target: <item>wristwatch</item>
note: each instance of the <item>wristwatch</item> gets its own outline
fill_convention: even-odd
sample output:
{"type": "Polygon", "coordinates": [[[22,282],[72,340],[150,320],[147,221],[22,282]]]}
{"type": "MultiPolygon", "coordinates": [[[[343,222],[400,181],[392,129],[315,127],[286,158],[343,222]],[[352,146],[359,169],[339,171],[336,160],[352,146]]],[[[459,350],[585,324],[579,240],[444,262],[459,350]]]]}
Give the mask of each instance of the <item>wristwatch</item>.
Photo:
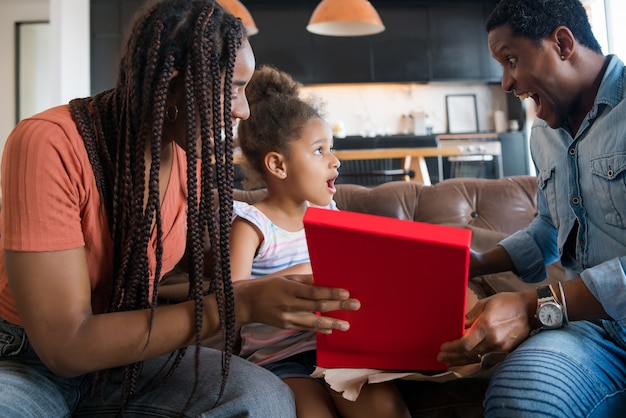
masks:
{"type": "Polygon", "coordinates": [[[537,288],[537,295],[538,299],[536,317],[541,325],[541,329],[554,329],[562,327],[564,315],[562,306],[558,301],[553,292],[551,286],[541,286],[537,288]]]}

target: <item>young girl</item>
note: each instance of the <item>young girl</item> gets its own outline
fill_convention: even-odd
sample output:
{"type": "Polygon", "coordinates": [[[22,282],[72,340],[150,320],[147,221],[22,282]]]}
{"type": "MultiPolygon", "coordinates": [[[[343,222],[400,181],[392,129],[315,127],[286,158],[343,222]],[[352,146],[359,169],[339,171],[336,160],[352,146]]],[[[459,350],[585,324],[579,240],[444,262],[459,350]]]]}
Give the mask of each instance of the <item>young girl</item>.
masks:
{"type": "MultiPolygon", "coordinates": [[[[267,187],[267,197],[254,205],[234,201],[234,217],[231,233],[231,275],[236,287],[245,281],[275,274],[311,273],[302,219],[308,206],[313,205],[335,209],[333,198],[340,163],[333,153],[333,136],[330,128],[313,105],[299,98],[299,85],[287,73],[265,66],[255,72],[246,90],[250,103],[251,117],[239,123],[238,139],[246,164],[246,172],[249,182],[262,181],[267,187]]],[[[409,413],[400,394],[393,383],[369,385],[364,388],[356,402],[346,400],[326,386],[323,382],[309,377],[315,368],[315,332],[276,328],[261,324],[250,324],[241,329],[241,356],[272,371],[287,383],[295,393],[297,417],[408,417],[409,413]]]]}

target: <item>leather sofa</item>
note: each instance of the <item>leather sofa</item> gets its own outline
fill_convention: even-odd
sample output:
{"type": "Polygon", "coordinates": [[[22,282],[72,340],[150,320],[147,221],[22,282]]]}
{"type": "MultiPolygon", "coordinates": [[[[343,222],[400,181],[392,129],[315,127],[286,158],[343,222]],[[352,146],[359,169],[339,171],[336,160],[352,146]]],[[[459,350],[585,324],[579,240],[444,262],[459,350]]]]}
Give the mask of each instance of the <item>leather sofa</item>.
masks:
{"type": "MultiPolygon", "coordinates": [[[[493,247],[499,240],[529,224],[537,214],[536,185],[535,176],[515,176],[496,179],[455,178],[429,185],[414,182],[394,181],[371,187],[349,184],[338,184],[335,200],[339,209],[424,222],[468,228],[472,230],[472,248],[481,251],[493,247]]],[[[398,382],[413,417],[445,418],[456,417],[470,418],[483,416],[482,400],[488,383],[487,379],[461,379],[444,383],[405,381],[398,382]]],[[[525,284],[510,272],[471,278],[470,287],[480,298],[499,292],[539,286],[536,284],[525,284]]],[[[187,292],[180,293],[181,281],[173,277],[165,279],[159,289],[160,296],[176,300],[187,292]]],[[[264,189],[250,191],[234,190],[234,199],[252,203],[266,195],[264,189]]],[[[563,279],[563,271],[558,265],[548,267],[549,282],[563,279]]]]}

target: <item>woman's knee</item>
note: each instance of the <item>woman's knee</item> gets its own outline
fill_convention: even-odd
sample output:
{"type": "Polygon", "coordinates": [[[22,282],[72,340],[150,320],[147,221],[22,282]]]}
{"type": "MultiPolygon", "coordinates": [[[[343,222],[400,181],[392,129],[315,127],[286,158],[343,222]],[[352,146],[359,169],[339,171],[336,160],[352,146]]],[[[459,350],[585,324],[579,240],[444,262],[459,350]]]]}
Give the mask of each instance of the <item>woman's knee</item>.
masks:
{"type": "Polygon", "coordinates": [[[70,417],[70,409],[65,395],[55,383],[23,364],[3,361],[0,365],[0,417],[11,417],[38,418],[43,416],[70,417]]]}
{"type": "Polygon", "coordinates": [[[246,404],[253,410],[259,411],[251,416],[295,417],[295,403],[293,393],[288,385],[271,372],[238,357],[233,357],[227,384],[227,390],[234,391],[234,396],[238,397],[241,402],[246,404]]]}

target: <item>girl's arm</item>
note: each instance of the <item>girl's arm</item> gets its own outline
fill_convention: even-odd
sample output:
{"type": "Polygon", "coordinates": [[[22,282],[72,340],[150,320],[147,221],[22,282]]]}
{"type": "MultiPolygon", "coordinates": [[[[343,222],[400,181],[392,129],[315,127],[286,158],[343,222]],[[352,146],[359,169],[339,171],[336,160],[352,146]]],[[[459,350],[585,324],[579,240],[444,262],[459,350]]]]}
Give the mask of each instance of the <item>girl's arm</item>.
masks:
{"type": "Polygon", "coordinates": [[[263,240],[263,236],[256,226],[241,217],[236,217],[231,225],[230,244],[231,278],[234,283],[243,280],[250,280],[253,261],[263,240]]]}

